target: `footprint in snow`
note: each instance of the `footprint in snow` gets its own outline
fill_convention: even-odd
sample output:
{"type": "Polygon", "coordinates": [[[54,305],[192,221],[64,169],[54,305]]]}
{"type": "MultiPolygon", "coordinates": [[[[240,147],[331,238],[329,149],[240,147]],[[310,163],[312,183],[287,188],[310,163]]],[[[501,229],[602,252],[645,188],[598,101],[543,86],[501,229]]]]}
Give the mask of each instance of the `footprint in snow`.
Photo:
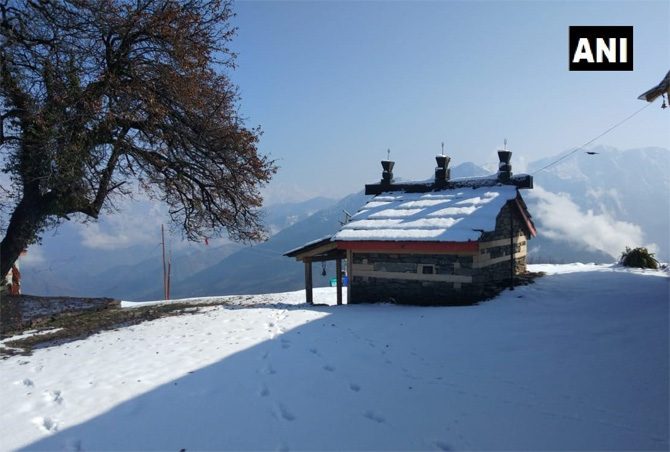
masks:
{"type": "Polygon", "coordinates": [[[273,366],[269,364],[265,366],[259,371],[263,374],[268,375],[273,375],[277,373],[275,369],[272,367],[273,366]]]}
{"type": "Polygon", "coordinates": [[[68,451],[69,452],[79,452],[83,451],[82,443],[80,439],[75,438],[71,438],[67,440],[66,439],[64,450],[68,451]]]}
{"type": "Polygon", "coordinates": [[[284,349],[288,349],[290,346],[290,340],[283,338],[281,340],[281,348],[284,349]]]}
{"type": "Polygon", "coordinates": [[[334,372],[336,370],[335,367],[334,367],[330,365],[326,365],[322,367],[324,368],[323,369],[329,372],[334,372]]]}
{"type": "Polygon", "coordinates": [[[359,385],[355,383],[350,383],[349,387],[351,391],[355,392],[359,392],[361,389],[360,385],[359,385]]]}
{"type": "Polygon", "coordinates": [[[54,391],[45,391],[44,397],[47,402],[56,404],[60,405],[63,401],[62,393],[59,389],[54,391]]]}
{"type": "Polygon", "coordinates": [[[278,417],[284,420],[289,421],[293,421],[296,419],[295,415],[288,410],[284,404],[280,403],[278,403],[275,408],[274,414],[278,417]]]}
{"type": "Polygon", "coordinates": [[[32,380],[28,378],[27,378],[23,380],[22,383],[24,386],[29,387],[34,386],[34,384],[32,380]]]}
{"type": "Polygon", "coordinates": [[[32,420],[41,430],[47,433],[55,433],[58,429],[58,423],[50,418],[48,417],[38,417],[32,420]]]}
{"type": "Polygon", "coordinates": [[[259,390],[258,395],[261,397],[266,397],[270,395],[270,392],[268,387],[264,384],[262,384],[259,390]]]}
{"type": "Polygon", "coordinates": [[[449,444],[443,441],[438,441],[434,442],[434,444],[438,449],[438,450],[446,452],[451,451],[453,450],[449,444]]]}
{"type": "Polygon", "coordinates": [[[373,421],[379,423],[384,423],[385,421],[385,417],[374,412],[370,410],[367,410],[363,415],[365,418],[373,421]]]}

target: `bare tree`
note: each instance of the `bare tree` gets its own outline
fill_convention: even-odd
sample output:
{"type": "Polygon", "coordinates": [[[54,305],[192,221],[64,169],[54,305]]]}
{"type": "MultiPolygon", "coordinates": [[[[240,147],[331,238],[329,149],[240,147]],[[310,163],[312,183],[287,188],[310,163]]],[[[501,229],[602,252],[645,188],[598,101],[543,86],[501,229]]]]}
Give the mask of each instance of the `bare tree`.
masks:
{"type": "Polygon", "coordinates": [[[26,246],[38,240],[43,232],[66,219],[96,220],[102,210],[112,208],[115,197],[131,195],[136,186],[168,205],[172,221],[183,230],[187,239],[196,241],[225,232],[236,241],[254,241],[264,238],[259,209],[263,201],[258,190],[276,171],[275,163],[257,152],[260,128],[247,128],[238,110],[239,93],[225,72],[233,69],[235,56],[227,47],[236,30],[228,23],[233,15],[230,1],[204,0],[0,0],[0,119],[0,159],[10,181],[0,188],[6,200],[1,206],[8,218],[0,248],[0,275],[5,275],[26,246]]]}

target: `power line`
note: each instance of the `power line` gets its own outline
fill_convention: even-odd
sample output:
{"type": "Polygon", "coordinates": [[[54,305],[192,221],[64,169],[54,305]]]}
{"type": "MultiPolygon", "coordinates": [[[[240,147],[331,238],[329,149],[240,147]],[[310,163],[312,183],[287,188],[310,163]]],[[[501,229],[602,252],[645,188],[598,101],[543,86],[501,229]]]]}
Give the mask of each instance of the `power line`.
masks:
{"type": "Polygon", "coordinates": [[[551,163],[536,171],[531,175],[534,175],[552,166],[571,155],[587,146],[614,129],[630,119],[652,104],[653,103],[647,103],[647,104],[616,124],[594,138],[567,154],[557,159],[551,163]]]}
{"type": "MultiPolygon", "coordinates": [[[[50,261],[48,267],[40,268],[33,268],[29,271],[36,274],[47,272],[59,271],[63,268],[69,264],[73,262],[76,256],[73,255],[65,259],[58,259],[50,261]]],[[[26,269],[30,268],[30,263],[26,264],[22,264],[26,267],[26,269]]]]}
{"type": "Polygon", "coordinates": [[[126,278],[130,273],[134,271],[147,260],[150,255],[163,243],[160,242],[155,245],[155,247],[148,252],[144,258],[143,258],[134,265],[128,268],[123,274],[120,278],[117,278],[117,282],[110,288],[105,290],[112,291],[118,288],[120,284],[124,283],[126,278]]]}

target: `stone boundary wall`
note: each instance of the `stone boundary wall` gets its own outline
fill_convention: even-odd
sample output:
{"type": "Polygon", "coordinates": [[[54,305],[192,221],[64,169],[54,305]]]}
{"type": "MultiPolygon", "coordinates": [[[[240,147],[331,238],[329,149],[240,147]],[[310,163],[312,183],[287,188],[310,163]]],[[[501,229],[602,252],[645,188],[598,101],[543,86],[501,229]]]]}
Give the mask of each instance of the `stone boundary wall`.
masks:
{"type": "Polygon", "coordinates": [[[2,294],[0,301],[0,334],[27,328],[35,328],[58,316],[77,316],[88,312],[120,307],[121,303],[119,300],[108,298],[47,297],[24,295],[8,295],[2,294]]]}

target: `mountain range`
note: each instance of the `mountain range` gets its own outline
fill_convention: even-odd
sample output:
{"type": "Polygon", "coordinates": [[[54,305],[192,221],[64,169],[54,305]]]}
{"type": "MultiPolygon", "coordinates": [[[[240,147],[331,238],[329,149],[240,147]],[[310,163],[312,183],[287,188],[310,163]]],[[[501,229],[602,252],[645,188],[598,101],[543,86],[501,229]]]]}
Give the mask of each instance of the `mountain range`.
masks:
{"type": "MultiPolygon", "coordinates": [[[[613,262],[625,247],[649,246],[663,262],[670,258],[670,206],[668,200],[670,189],[670,150],[659,148],[623,150],[602,146],[576,151],[570,151],[529,164],[525,171],[534,177],[535,189],[522,191],[539,233],[529,244],[529,260],[536,263],[593,262],[613,262]]],[[[315,198],[300,202],[275,204],[267,207],[265,221],[270,237],[267,241],[251,246],[221,241],[209,245],[179,245],[172,254],[171,298],[231,294],[255,294],[296,290],[303,287],[304,268],[302,264],[283,256],[287,251],[308,242],[336,232],[348,214],[353,214],[370,198],[361,191],[341,199],[315,198]]],[[[56,235],[47,235],[38,249],[31,248],[28,252],[39,256],[22,262],[23,292],[38,295],[104,296],[130,300],[149,300],[163,298],[163,266],[159,238],[130,246],[111,246],[103,249],[82,246],[81,227],[67,224],[61,227],[56,235]]],[[[452,178],[491,175],[486,169],[469,162],[452,167],[452,178]]],[[[335,273],[333,263],[314,269],[314,286],[326,286],[335,273]]],[[[140,221],[147,205],[134,206],[140,221]]]]}

